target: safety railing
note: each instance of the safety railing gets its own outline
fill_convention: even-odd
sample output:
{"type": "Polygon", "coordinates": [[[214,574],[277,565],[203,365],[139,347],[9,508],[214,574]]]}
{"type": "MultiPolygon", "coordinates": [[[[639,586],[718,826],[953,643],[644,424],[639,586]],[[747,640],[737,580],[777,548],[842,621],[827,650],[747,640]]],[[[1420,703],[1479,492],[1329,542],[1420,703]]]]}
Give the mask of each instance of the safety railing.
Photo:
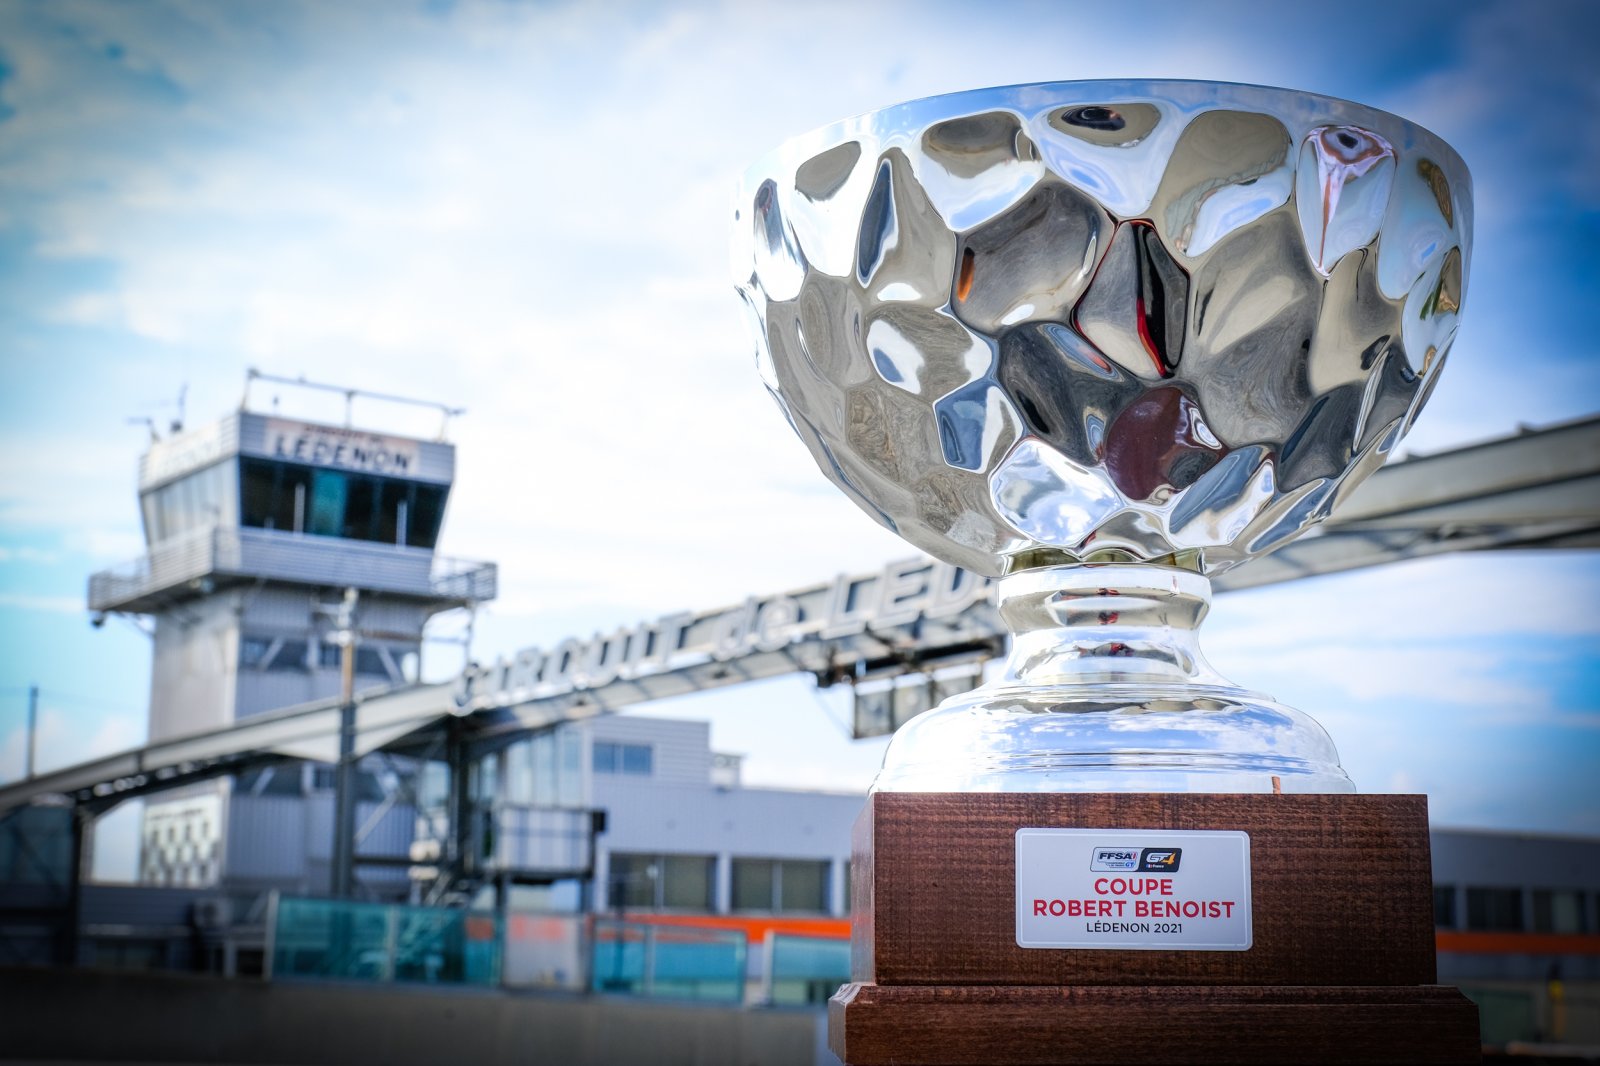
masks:
{"type": "Polygon", "coordinates": [[[850,944],[849,940],[803,936],[769,932],[765,939],[764,976],[765,1002],[781,1006],[813,1006],[825,1004],[838,988],[850,980],[850,944]]]}
{"type": "Polygon", "coordinates": [[[499,985],[503,939],[500,919],[495,914],[459,909],[419,907],[362,902],[321,900],[279,896],[270,908],[268,947],[270,979],[320,978],[340,980],[493,986],[499,985]]]}
{"type": "Polygon", "coordinates": [[[468,602],[492,599],[497,592],[497,567],[493,564],[439,556],[429,549],[372,543],[267,529],[211,527],[152,545],[146,556],[90,576],[89,608],[94,611],[149,611],[203,587],[198,583],[230,578],[263,579],[332,586],[348,585],[387,592],[468,602]]]}
{"type": "Polygon", "coordinates": [[[747,946],[745,935],[739,931],[662,926],[599,918],[593,923],[591,985],[594,991],[647,997],[743,1003],[746,990],[747,946]]]}

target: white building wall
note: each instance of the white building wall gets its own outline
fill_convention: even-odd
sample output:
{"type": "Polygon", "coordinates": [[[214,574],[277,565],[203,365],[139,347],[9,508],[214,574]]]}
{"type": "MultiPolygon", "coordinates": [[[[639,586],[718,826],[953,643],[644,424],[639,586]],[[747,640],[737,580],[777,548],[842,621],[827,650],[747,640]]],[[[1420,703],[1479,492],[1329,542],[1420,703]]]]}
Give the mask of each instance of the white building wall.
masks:
{"type": "MultiPolygon", "coordinates": [[[[743,788],[724,790],[708,786],[658,785],[647,779],[604,780],[607,775],[595,775],[594,805],[608,812],[607,832],[599,838],[600,850],[607,859],[612,852],[647,854],[713,856],[716,861],[713,897],[716,912],[730,910],[732,866],[734,858],[822,860],[829,863],[829,913],[844,916],[844,877],[850,854],[851,829],[865,802],[862,795],[743,788]]],[[[608,861],[597,872],[597,887],[607,885],[608,861]]],[[[604,908],[604,891],[596,891],[596,904],[604,908]]]]}
{"type": "Polygon", "coordinates": [[[156,616],[153,638],[152,674],[148,733],[151,742],[225,727],[233,720],[235,711],[234,691],[238,656],[238,617],[233,596],[219,596],[183,605],[182,610],[156,616]]]}
{"type": "Polygon", "coordinates": [[[583,763],[586,773],[591,773],[593,789],[604,788],[623,775],[592,774],[592,751],[594,742],[606,742],[649,745],[652,749],[652,774],[647,779],[653,786],[685,786],[701,789],[709,788],[712,763],[709,723],[618,715],[607,715],[578,722],[562,727],[581,731],[585,737],[583,763]]]}
{"type": "Polygon", "coordinates": [[[607,829],[596,841],[594,907],[605,910],[612,853],[713,857],[712,910],[723,914],[731,910],[733,861],[738,858],[822,861],[828,863],[828,897],[831,913],[843,916],[851,829],[864,804],[863,795],[735,787],[715,783],[708,722],[612,715],[605,715],[556,727],[581,737],[582,806],[607,811],[607,829]],[[651,774],[595,771],[594,744],[607,742],[651,747],[651,774]]]}
{"type": "Polygon", "coordinates": [[[865,803],[862,795],[743,788],[732,790],[663,785],[636,779],[602,781],[597,774],[593,803],[609,812],[605,846],[613,851],[694,854],[733,854],[745,857],[823,859],[849,856],[850,828],[865,803]]]}

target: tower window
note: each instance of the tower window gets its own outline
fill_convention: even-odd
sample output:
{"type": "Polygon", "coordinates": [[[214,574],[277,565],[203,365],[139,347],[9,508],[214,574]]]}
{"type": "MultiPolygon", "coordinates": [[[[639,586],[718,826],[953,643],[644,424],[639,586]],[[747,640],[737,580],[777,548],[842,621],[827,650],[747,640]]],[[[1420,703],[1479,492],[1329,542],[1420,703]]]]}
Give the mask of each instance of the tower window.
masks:
{"type": "Polygon", "coordinates": [[[598,773],[617,773],[640,776],[649,776],[653,771],[653,751],[649,745],[626,744],[602,741],[596,741],[593,746],[593,770],[598,773]]]}
{"type": "Polygon", "coordinates": [[[704,911],[711,909],[715,861],[712,856],[682,855],[654,855],[611,853],[608,902],[612,908],[667,909],[704,911]]]}
{"type": "Polygon", "coordinates": [[[245,635],[241,637],[239,659],[241,667],[273,671],[298,671],[308,669],[308,641],[260,636],[245,635]]]}
{"type": "Polygon", "coordinates": [[[253,458],[241,458],[240,522],[243,526],[425,548],[435,547],[449,487],[445,486],[253,458]]]}
{"type": "Polygon", "coordinates": [[[1584,893],[1576,889],[1557,890],[1549,889],[1535,889],[1532,894],[1534,931],[1545,933],[1580,934],[1588,931],[1585,912],[1584,893]]]}
{"type": "MultiPolygon", "coordinates": [[[[383,678],[391,680],[395,679],[381,651],[375,646],[357,644],[354,668],[357,675],[383,678]]],[[[326,641],[319,645],[318,662],[320,667],[330,669],[342,669],[342,647],[326,641]]]]}
{"type": "Polygon", "coordinates": [[[732,863],[732,905],[735,910],[768,911],[778,913],[825,913],[827,909],[829,864],[825,861],[735,858],[732,863]]]}
{"type": "Polygon", "coordinates": [[[1516,888],[1468,887],[1466,891],[1467,915],[1467,928],[1473,930],[1508,931],[1520,931],[1524,929],[1522,889],[1516,888]]]}
{"type": "Polygon", "coordinates": [[[308,666],[307,661],[308,643],[303,640],[284,640],[279,643],[277,651],[265,664],[264,668],[273,671],[304,671],[308,666]]]}

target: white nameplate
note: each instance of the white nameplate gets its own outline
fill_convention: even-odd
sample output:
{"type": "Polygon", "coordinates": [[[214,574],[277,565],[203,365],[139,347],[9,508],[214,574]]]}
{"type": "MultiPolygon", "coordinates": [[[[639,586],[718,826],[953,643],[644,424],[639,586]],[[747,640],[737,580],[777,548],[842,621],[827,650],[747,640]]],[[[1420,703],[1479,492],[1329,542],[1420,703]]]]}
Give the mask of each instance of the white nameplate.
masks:
{"type": "Polygon", "coordinates": [[[1022,828],[1016,832],[1016,942],[1022,948],[1060,948],[1248,951],[1253,940],[1249,839],[1245,832],[1039,828],[1022,828]]]}

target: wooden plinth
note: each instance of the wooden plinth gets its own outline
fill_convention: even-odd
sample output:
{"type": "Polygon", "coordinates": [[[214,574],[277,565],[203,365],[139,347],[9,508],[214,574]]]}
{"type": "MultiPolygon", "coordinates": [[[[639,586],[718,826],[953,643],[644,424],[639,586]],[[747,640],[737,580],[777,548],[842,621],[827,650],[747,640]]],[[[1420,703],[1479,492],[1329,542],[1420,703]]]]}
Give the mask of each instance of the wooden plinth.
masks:
{"type": "Polygon", "coordinates": [[[1183,986],[889,986],[853,984],[844,986],[829,1002],[831,1044],[835,1053],[852,1066],[940,1066],[1093,1064],[1216,1063],[1459,1063],[1479,1061],[1477,1009],[1456,990],[1439,986],[1313,987],[1183,986]]]}
{"type": "Polygon", "coordinates": [[[852,862],[853,918],[852,977],[830,1003],[830,1043],[848,1064],[1078,1063],[1083,1062],[1472,1062],[1478,1055],[1477,1009],[1456,990],[1437,986],[1425,796],[1257,796],[1177,794],[884,794],[873,795],[855,827],[852,862]],[[1020,948],[1015,939],[1015,832],[1024,827],[1239,830],[1250,834],[1254,939],[1248,951],[1153,951],[1020,948]]]}

